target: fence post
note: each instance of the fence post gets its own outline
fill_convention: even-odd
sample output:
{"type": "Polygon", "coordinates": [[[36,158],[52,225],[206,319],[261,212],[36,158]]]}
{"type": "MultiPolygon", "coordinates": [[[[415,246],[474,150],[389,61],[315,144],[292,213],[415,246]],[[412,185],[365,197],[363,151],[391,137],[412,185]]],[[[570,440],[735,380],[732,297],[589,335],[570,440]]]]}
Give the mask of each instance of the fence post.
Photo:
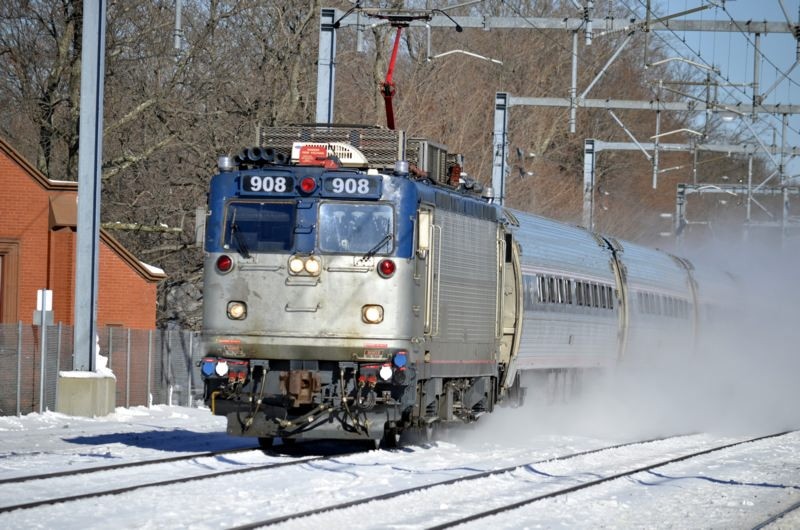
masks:
{"type": "Polygon", "coordinates": [[[38,410],[41,415],[45,410],[44,402],[45,400],[45,392],[46,380],[45,376],[46,370],[47,340],[46,310],[42,310],[41,315],[42,321],[39,326],[40,332],[40,342],[39,346],[40,356],[40,375],[39,380],[40,385],[39,392],[39,405],[38,410]]]}
{"type": "Polygon", "coordinates": [[[62,347],[62,343],[63,325],[60,321],[57,325],[57,342],[56,373],[56,377],[60,372],[60,359],[62,347]]]}
{"type": "Polygon", "coordinates": [[[167,405],[172,407],[172,397],[174,389],[172,373],[172,364],[171,339],[172,331],[171,329],[167,331],[167,367],[166,367],[168,375],[167,379],[168,383],[168,390],[167,405]]]}
{"type": "Polygon", "coordinates": [[[127,330],[127,340],[126,363],[126,408],[130,408],[130,381],[131,359],[131,330],[129,327],[127,330]]]}
{"type": "Polygon", "coordinates": [[[193,343],[194,332],[189,331],[189,345],[187,359],[187,383],[188,405],[190,408],[193,404],[192,385],[192,375],[193,343]]]}
{"type": "Polygon", "coordinates": [[[152,367],[153,331],[152,329],[148,331],[148,347],[147,370],[147,402],[148,408],[152,406],[152,402],[153,402],[151,386],[152,376],[152,367]]]}
{"type": "Polygon", "coordinates": [[[17,342],[17,371],[16,394],[16,415],[21,417],[21,393],[22,373],[21,375],[22,367],[22,340],[23,326],[22,321],[18,321],[17,342]]]}
{"type": "Polygon", "coordinates": [[[55,384],[52,388],[54,399],[53,403],[57,403],[58,385],[58,380],[60,372],[60,361],[62,346],[62,337],[63,329],[62,322],[58,322],[57,327],[57,331],[55,373],[55,384]]]}
{"type": "Polygon", "coordinates": [[[108,356],[107,367],[111,370],[113,370],[112,362],[113,340],[113,327],[107,327],[108,332],[107,349],[108,356]]]}

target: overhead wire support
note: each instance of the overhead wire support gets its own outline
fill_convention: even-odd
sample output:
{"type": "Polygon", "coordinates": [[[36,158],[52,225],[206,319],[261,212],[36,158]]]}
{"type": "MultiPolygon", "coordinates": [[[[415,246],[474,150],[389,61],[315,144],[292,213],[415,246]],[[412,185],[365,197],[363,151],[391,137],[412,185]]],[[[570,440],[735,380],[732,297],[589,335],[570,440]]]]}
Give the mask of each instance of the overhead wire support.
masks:
{"type": "MultiPolygon", "coordinates": [[[[796,59],[800,61],[800,27],[796,24],[780,22],[773,22],[765,24],[760,22],[747,21],[745,22],[735,20],[723,3],[721,7],[723,11],[730,19],[728,23],[744,36],[748,43],[756,47],[749,37],[749,33],[757,35],[775,33],[791,33],[796,40],[796,59]]],[[[783,69],[779,68],[774,62],[767,57],[759,49],[759,54],[765,62],[783,74],[782,76],[790,83],[800,87],[800,83],[790,78],[783,69]]]]}
{"type": "Polygon", "coordinates": [[[634,33],[630,31],[623,41],[617,48],[595,77],[578,97],[578,100],[582,100],[591,90],[600,79],[604,76],[608,69],[619,56],[624,49],[628,45],[634,33]]]}
{"type": "Polygon", "coordinates": [[[571,67],[570,101],[569,126],[569,131],[572,135],[576,132],[577,112],[578,103],[577,100],[577,88],[578,66],[578,31],[574,30],[572,33],[572,44],[571,67]]]}
{"type": "MultiPolygon", "coordinates": [[[[434,27],[452,27],[456,24],[463,29],[527,29],[550,30],[582,30],[588,22],[592,24],[594,38],[613,33],[637,30],[646,23],[635,18],[587,18],[583,16],[562,18],[530,17],[514,16],[510,17],[496,16],[450,16],[444,11],[455,6],[451,6],[447,8],[432,10],[433,16],[428,20],[411,20],[407,27],[423,28],[427,23],[434,27]]],[[[649,27],[650,32],[701,31],[721,32],[728,33],[733,25],[742,33],[793,33],[792,29],[787,27],[786,22],[768,22],[722,21],[678,20],[673,19],[710,7],[704,6],[650,20],[649,27]]],[[[336,19],[336,29],[357,25],[356,9],[343,13],[337,9],[333,9],[339,14],[336,19]]],[[[370,16],[378,10],[365,8],[360,11],[366,16],[370,16]]]]}
{"type": "Polygon", "coordinates": [[[606,109],[609,114],[622,129],[631,140],[644,154],[648,161],[652,161],[652,156],[648,152],[642,145],[635,137],[632,132],[628,129],[617,115],[610,109],[606,109]]]}
{"type": "MultiPolygon", "coordinates": [[[[752,91],[752,98],[753,108],[756,108],[763,101],[759,95],[759,86],[760,64],[759,58],[760,52],[760,34],[755,35],[753,80],[752,91]]],[[[757,121],[757,115],[754,111],[752,115],[752,120],[757,121]]]]}
{"type": "MultiPolygon", "coordinates": [[[[785,78],[792,84],[800,86],[797,82],[788,77],[788,73],[781,71],[749,38],[749,34],[774,33],[791,33],[796,40],[800,34],[800,29],[790,23],[774,22],[736,21],[722,3],[721,7],[730,20],[724,23],[728,26],[728,33],[733,28],[744,36],[748,44],[758,48],[758,56],[771,65],[778,71],[782,72],[785,78]]],[[[736,87],[752,88],[753,84],[737,84],[725,83],[718,86],[735,88],[740,93],[754,104],[749,107],[751,116],[758,114],[766,114],[768,118],[775,119],[777,114],[784,114],[787,108],[792,106],[785,107],[781,110],[782,105],[773,105],[765,106],[763,102],[765,98],[764,94],[756,97],[757,91],[750,95],[744,90],[736,87]],[[759,109],[757,113],[754,109],[759,109]]],[[[693,49],[686,44],[685,39],[681,40],[694,55],[720,78],[727,80],[713,65],[709,65],[702,57],[698,51],[693,49]]],[[[717,26],[719,21],[707,22],[701,29],[705,31],[711,31],[708,25],[717,26]]],[[[659,35],[663,42],[675,52],[680,53],[668,40],[659,35]]],[[[671,27],[666,29],[674,36],[680,40],[675,29],[671,27]]],[[[800,134],[800,131],[792,127],[788,127],[793,133],[800,134]]],[[[735,97],[730,90],[725,89],[727,95],[735,97]]],[[[738,102],[735,106],[740,109],[744,107],[738,102]]],[[[790,110],[787,114],[796,114],[796,110],[790,110]]],[[[644,0],[638,0],[640,5],[645,6],[644,0]]],[[[732,112],[741,115],[737,110],[730,108],[732,112]]],[[[635,11],[628,7],[631,12],[635,14],[635,11]]],[[[775,126],[769,125],[773,130],[775,126]]]]}
{"type": "MultiPolygon", "coordinates": [[[[643,29],[647,33],[658,28],[655,27],[659,25],[658,29],[665,29],[661,27],[664,23],[673,19],[708,9],[710,5],[701,6],[687,10],[651,20],[649,16],[651,12],[649,8],[649,0],[648,1],[648,7],[645,21],[635,21],[635,18],[627,25],[599,33],[598,36],[603,36],[622,31],[634,31],[638,29],[643,29]]],[[[676,27],[685,25],[680,23],[680,20],[675,22],[670,22],[670,26],[676,27]]],[[[690,25],[686,25],[685,30],[693,29],[690,25]]]]}
{"type": "Polygon", "coordinates": [[[594,4],[593,0],[587,0],[586,5],[584,9],[584,20],[585,46],[591,46],[593,41],[593,28],[592,17],[594,8],[594,4]]]}
{"type": "MultiPolygon", "coordinates": [[[[779,0],[779,3],[787,22],[787,26],[791,32],[796,42],[795,61],[788,70],[784,71],[776,67],[777,74],[775,82],[765,91],[760,96],[761,102],[770,94],[785,80],[792,82],[790,75],[800,63],[800,26],[792,21],[785,7],[783,0],[779,0]]],[[[797,16],[800,20],[800,11],[797,16]]]]}

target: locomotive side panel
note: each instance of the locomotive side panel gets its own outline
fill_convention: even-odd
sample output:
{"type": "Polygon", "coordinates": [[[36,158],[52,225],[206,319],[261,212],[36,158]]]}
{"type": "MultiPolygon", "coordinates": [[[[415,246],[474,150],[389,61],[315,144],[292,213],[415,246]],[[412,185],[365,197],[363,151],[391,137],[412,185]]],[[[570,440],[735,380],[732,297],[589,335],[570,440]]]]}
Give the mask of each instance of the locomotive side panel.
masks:
{"type": "Polygon", "coordinates": [[[432,285],[432,322],[426,345],[426,376],[440,377],[495,374],[497,346],[499,338],[497,332],[499,251],[497,223],[438,208],[434,216],[434,244],[429,266],[434,267],[432,285]]]}

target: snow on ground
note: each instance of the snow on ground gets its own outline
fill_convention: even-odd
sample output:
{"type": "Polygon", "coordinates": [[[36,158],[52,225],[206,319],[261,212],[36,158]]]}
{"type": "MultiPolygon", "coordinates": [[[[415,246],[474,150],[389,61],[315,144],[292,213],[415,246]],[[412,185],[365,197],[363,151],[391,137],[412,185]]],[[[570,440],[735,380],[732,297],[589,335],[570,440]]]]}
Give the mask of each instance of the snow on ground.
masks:
{"type": "Polygon", "coordinates": [[[17,476],[67,470],[73,467],[84,467],[163,457],[167,453],[198,452],[255,445],[252,440],[229,437],[225,433],[224,422],[201,409],[156,406],[150,409],[142,407],[127,409],[118,407],[113,415],[94,419],[69,416],[52,412],[41,414],[34,413],[22,417],[0,416],[0,479],[17,476]]]}
{"type": "MultiPolygon", "coordinates": [[[[572,406],[548,407],[548,414],[534,408],[501,409],[472,428],[446,432],[443,440],[428,446],[411,446],[399,451],[364,450],[352,455],[275,470],[133,492],[122,495],[0,514],[0,528],[223,528],[319,506],[443,480],[474,471],[537,462],[559,455],[604,446],[626,439],[635,439],[639,433],[625,432],[625,421],[604,422],[603,437],[590,432],[578,433],[567,421],[557,429],[552,418],[575,416],[572,406]],[[618,436],[607,436],[615,428],[618,436]]],[[[546,500],[466,526],[480,528],[748,528],[800,500],[800,434],[794,433],[669,466],[556,499],[546,500]]],[[[118,409],[113,415],[94,419],[71,417],[50,412],[19,417],[0,417],[0,480],[16,476],[170,456],[226,448],[253,446],[253,440],[228,437],[223,420],[202,409],[158,406],[151,408],[118,409]]],[[[488,479],[411,494],[380,505],[367,505],[345,512],[289,521],[283,528],[422,528],[546,492],[555,485],[563,486],[659,461],[684,452],[748,437],[744,432],[717,434],[697,434],[564,461],[542,462],[488,479]]],[[[181,474],[296,457],[250,452],[165,466],[158,476],[139,476],[141,480],[157,480],[181,474]]],[[[35,493],[33,483],[0,486],[0,506],[29,501],[29,495],[66,495],[83,491],[81,481],[99,481],[98,476],[82,475],[58,486],[41,485],[35,493]]],[[[800,514],[794,513],[769,528],[800,528],[800,514]]],[[[120,487],[115,483],[98,487],[120,487]]]]}

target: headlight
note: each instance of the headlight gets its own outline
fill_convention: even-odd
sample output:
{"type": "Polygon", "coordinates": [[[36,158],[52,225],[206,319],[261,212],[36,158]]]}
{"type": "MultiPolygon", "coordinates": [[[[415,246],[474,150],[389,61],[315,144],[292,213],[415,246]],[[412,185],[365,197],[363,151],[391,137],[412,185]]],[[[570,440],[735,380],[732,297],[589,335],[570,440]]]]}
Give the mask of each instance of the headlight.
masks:
{"type": "Polygon", "coordinates": [[[378,305],[366,305],[362,307],[362,320],[367,323],[374,324],[382,322],[384,315],[384,311],[382,306],[378,305]]]}
{"type": "Polygon", "coordinates": [[[227,361],[223,360],[218,360],[220,361],[216,364],[215,371],[218,376],[223,377],[228,373],[229,369],[229,367],[227,361]]]}
{"type": "Polygon", "coordinates": [[[289,270],[294,274],[298,274],[304,270],[305,265],[302,259],[296,256],[295,256],[290,259],[289,264],[289,270]]]}
{"type": "Polygon", "coordinates": [[[315,276],[319,275],[322,267],[320,258],[316,256],[309,256],[305,257],[299,256],[292,256],[288,262],[288,266],[290,274],[295,275],[301,274],[305,271],[308,275],[315,276]]]}
{"type": "Polygon", "coordinates": [[[392,378],[393,372],[391,365],[387,363],[382,366],[379,371],[379,375],[383,381],[387,381],[392,378]]]}
{"type": "Polygon", "coordinates": [[[321,264],[318,258],[314,257],[309,257],[305,262],[304,267],[307,273],[313,276],[319,275],[321,268],[321,264]]]}
{"type": "Polygon", "coordinates": [[[227,314],[229,318],[236,320],[241,320],[245,318],[247,313],[246,309],[246,305],[244,302],[236,301],[230,301],[227,306],[227,314]]]}

